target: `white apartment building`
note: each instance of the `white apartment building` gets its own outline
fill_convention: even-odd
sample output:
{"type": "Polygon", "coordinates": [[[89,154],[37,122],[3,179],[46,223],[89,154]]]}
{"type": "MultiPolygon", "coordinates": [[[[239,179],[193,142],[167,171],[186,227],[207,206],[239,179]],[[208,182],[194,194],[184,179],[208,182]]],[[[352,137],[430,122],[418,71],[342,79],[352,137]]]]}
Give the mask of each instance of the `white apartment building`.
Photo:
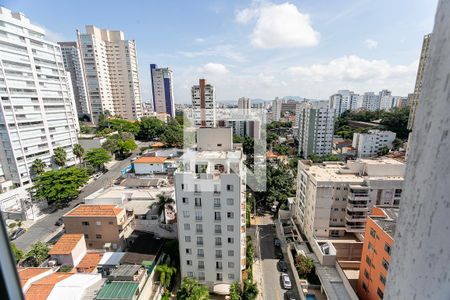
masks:
{"type": "Polygon", "coordinates": [[[165,113],[169,115],[173,118],[175,117],[175,106],[174,102],[173,81],[173,72],[168,68],[158,68],[156,64],[151,64],[150,68],[152,84],[153,108],[156,113],[165,113]]]}
{"type": "Polygon", "coordinates": [[[83,63],[79,46],[77,42],[59,42],[58,44],[60,45],[65,69],[71,75],[72,88],[75,100],[77,112],[79,116],[86,115],[91,116],[91,105],[88,92],[87,91],[87,86],[83,63]]]}
{"type": "Polygon", "coordinates": [[[357,150],[357,158],[366,157],[377,156],[380,150],[385,146],[392,150],[394,140],[396,137],[396,133],[390,131],[370,130],[369,129],[369,133],[354,133],[353,138],[352,147],[357,150]]]}
{"type": "Polygon", "coordinates": [[[189,151],[182,158],[182,167],[176,171],[174,176],[175,182],[176,203],[178,211],[178,226],[181,276],[195,277],[201,282],[208,285],[211,291],[222,293],[218,288],[242,281],[242,271],[245,267],[245,255],[246,235],[245,220],[246,204],[245,199],[246,175],[243,163],[244,156],[240,150],[233,149],[231,128],[198,128],[197,151],[189,151]]]}
{"type": "Polygon", "coordinates": [[[272,102],[272,121],[279,121],[281,117],[282,99],[279,99],[277,96],[272,102]]]}
{"type": "Polygon", "coordinates": [[[40,158],[50,167],[53,152],[56,147],[63,147],[67,153],[67,165],[76,163],[72,150],[77,141],[78,121],[75,103],[71,88],[70,77],[64,68],[60,47],[56,43],[48,42],[45,38],[45,31],[41,28],[32,24],[22,13],[13,13],[7,9],[0,7],[0,135],[2,143],[0,145],[0,158],[5,177],[16,185],[21,186],[30,183],[32,175],[30,169],[35,159],[40,158]]]}
{"type": "Polygon", "coordinates": [[[386,157],[378,159],[359,159],[355,161],[341,162],[326,162],[319,164],[314,164],[310,161],[300,161],[298,166],[297,191],[296,199],[297,203],[295,217],[310,241],[317,237],[341,236],[349,232],[356,232],[360,233],[364,231],[366,219],[374,205],[389,207],[398,207],[400,202],[405,171],[405,163],[386,157]]]}
{"type": "Polygon", "coordinates": [[[199,84],[192,86],[191,92],[193,109],[194,117],[194,125],[197,127],[207,127],[211,128],[216,126],[216,111],[215,90],[213,86],[209,84],[206,84],[206,79],[199,79],[199,84]]]}
{"type": "Polygon", "coordinates": [[[373,111],[380,109],[380,99],[381,99],[380,95],[377,95],[373,92],[365,92],[363,95],[359,96],[360,106],[361,108],[366,110],[373,111]]]}
{"type": "Polygon", "coordinates": [[[252,107],[252,103],[250,99],[251,98],[244,97],[242,97],[238,99],[238,107],[243,113],[247,113],[252,107]]]}
{"type": "Polygon", "coordinates": [[[78,41],[80,46],[91,104],[93,118],[97,119],[98,115],[107,111],[113,115],[119,115],[125,119],[134,120],[139,119],[142,115],[142,108],[138,70],[138,66],[136,50],[136,44],[134,40],[125,40],[123,32],[101,29],[90,25],[86,27],[86,33],[81,33],[77,31],[78,41]]]}
{"type": "Polygon", "coordinates": [[[337,117],[343,114],[345,111],[350,110],[352,111],[357,109],[358,107],[358,99],[359,95],[354,93],[353,91],[347,90],[339,90],[337,93],[330,96],[330,106],[335,112],[335,116],[337,117]]]}
{"type": "Polygon", "coordinates": [[[328,101],[312,101],[304,104],[300,109],[299,113],[296,117],[298,120],[298,135],[299,147],[298,152],[299,156],[306,158],[311,154],[315,154],[321,156],[330,154],[332,150],[332,143],[334,128],[334,109],[330,108],[328,101]]]}

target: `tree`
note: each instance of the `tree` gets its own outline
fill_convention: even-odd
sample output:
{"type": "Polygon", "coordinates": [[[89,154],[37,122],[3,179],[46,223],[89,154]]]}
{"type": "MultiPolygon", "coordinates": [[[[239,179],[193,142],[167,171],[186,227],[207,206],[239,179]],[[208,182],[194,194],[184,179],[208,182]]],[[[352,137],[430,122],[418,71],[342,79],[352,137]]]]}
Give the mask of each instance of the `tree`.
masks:
{"type": "Polygon", "coordinates": [[[111,161],[111,157],[105,149],[101,148],[91,148],[85,155],[85,161],[90,165],[98,170],[99,169],[104,169],[104,164],[105,164],[111,161]]]}
{"type": "Polygon", "coordinates": [[[127,154],[128,154],[137,148],[137,146],[134,140],[132,139],[128,139],[126,140],[119,140],[117,144],[118,148],[119,149],[117,149],[120,154],[121,158],[122,157],[127,154]]]}
{"type": "Polygon", "coordinates": [[[238,282],[233,282],[230,287],[230,300],[241,300],[241,291],[240,286],[238,282]]]}
{"type": "Polygon", "coordinates": [[[34,185],[34,197],[39,200],[45,200],[49,203],[64,203],[76,197],[79,193],[79,188],[85,184],[89,178],[86,170],[75,167],[70,167],[70,168],[55,170],[51,170],[40,175],[34,185]]]}
{"type": "Polygon", "coordinates": [[[181,147],[183,144],[183,131],[182,127],[174,125],[168,125],[164,130],[161,136],[161,141],[167,145],[177,147],[181,147]]]}
{"type": "Polygon", "coordinates": [[[31,249],[26,255],[27,258],[31,258],[30,257],[34,259],[36,265],[34,266],[39,266],[43,262],[46,260],[49,255],[49,249],[48,245],[40,241],[34,244],[31,248],[31,249]]]}
{"type": "Polygon", "coordinates": [[[246,300],[252,300],[256,299],[257,296],[259,291],[258,290],[256,283],[255,283],[250,279],[245,279],[244,282],[243,296],[242,298],[246,300]]]}
{"type": "Polygon", "coordinates": [[[36,175],[40,175],[45,172],[46,164],[40,159],[38,158],[34,160],[32,165],[31,167],[31,171],[36,175]]]}
{"type": "Polygon", "coordinates": [[[300,277],[304,278],[304,277],[312,271],[314,267],[314,262],[312,259],[301,254],[300,254],[295,257],[295,265],[300,277]]]}
{"type": "Polygon", "coordinates": [[[83,156],[85,152],[85,149],[79,144],[75,144],[73,148],[73,152],[75,156],[79,159],[81,165],[81,161],[83,156]]]}
{"type": "Polygon", "coordinates": [[[137,135],[140,140],[153,140],[161,135],[164,129],[165,123],[160,120],[154,117],[145,117],[140,120],[138,135],[137,135]]]}
{"type": "Polygon", "coordinates": [[[102,148],[106,150],[112,154],[114,154],[117,150],[118,152],[118,140],[112,137],[108,137],[106,141],[102,144],[102,148]]]}
{"type": "Polygon", "coordinates": [[[160,273],[160,282],[163,287],[167,289],[170,285],[172,276],[176,273],[176,268],[173,267],[166,264],[160,264],[156,266],[156,271],[160,273]]]}
{"type": "Polygon", "coordinates": [[[20,261],[23,257],[24,259],[24,254],[22,250],[16,247],[15,243],[11,242],[10,245],[13,255],[15,259],[16,263],[20,261]]]}
{"type": "Polygon", "coordinates": [[[177,300],[205,300],[209,299],[209,294],[208,287],[205,285],[201,284],[195,279],[191,277],[184,277],[181,286],[177,292],[177,300]]]}
{"type": "Polygon", "coordinates": [[[67,154],[65,150],[61,147],[58,147],[54,149],[54,153],[53,158],[54,162],[56,165],[61,167],[64,166],[67,160],[67,154]]]}
{"type": "Polygon", "coordinates": [[[169,196],[163,194],[159,194],[157,195],[158,201],[158,213],[160,216],[162,212],[163,212],[165,204],[175,203],[174,199],[169,196]]]}

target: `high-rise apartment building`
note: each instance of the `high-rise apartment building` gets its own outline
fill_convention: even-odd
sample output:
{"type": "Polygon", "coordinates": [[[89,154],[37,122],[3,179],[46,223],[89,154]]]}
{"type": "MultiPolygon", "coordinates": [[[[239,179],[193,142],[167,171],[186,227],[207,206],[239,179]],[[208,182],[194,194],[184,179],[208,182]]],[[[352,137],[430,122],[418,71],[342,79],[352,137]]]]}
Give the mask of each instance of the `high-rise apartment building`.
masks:
{"type": "Polygon", "coordinates": [[[158,113],[165,113],[169,115],[173,118],[175,117],[175,109],[173,87],[173,72],[168,68],[160,68],[155,64],[151,64],[150,69],[152,85],[153,107],[154,111],[158,113]]]}
{"type": "Polygon", "coordinates": [[[330,96],[330,106],[335,112],[335,116],[337,117],[341,115],[346,111],[350,110],[352,111],[357,109],[358,97],[360,96],[352,91],[348,90],[339,90],[337,93],[330,96]]]}
{"type": "Polygon", "coordinates": [[[246,204],[245,200],[246,176],[241,150],[233,149],[231,128],[199,128],[197,132],[197,152],[188,151],[182,158],[182,167],[175,172],[175,190],[178,215],[178,227],[181,276],[195,277],[201,282],[207,284],[212,291],[224,284],[230,285],[234,282],[242,282],[242,271],[245,267],[245,244],[246,235],[245,220],[246,204]]]}
{"type": "Polygon", "coordinates": [[[206,79],[199,79],[199,84],[192,87],[191,92],[193,109],[194,119],[194,125],[197,127],[207,127],[211,128],[216,126],[216,111],[215,90],[213,86],[209,84],[206,84],[206,79]]]}
{"type": "Polygon", "coordinates": [[[428,59],[431,40],[431,34],[427,34],[429,35],[425,35],[423,40],[418,69],[416,77],[414,92],[412,96],[412,99],[410,103],[410,112],[408,122],[408,130],[412,130],[414,125],[417,107],[422,88],[423,82],[424,73],[425,69],[428,59]]]}
{"type": "Polygon", "coordinates": [[[142,115],[142,108],[139,79],[138,74],[138,66],[136,50],[136,44],[134,40],[125,40],[123,32],[101,29],[90,25],[86,27],[86,33],[81,33],[77,31],[78,41],[81,51],[87,83],[89,96],[91,101],[93,119],[98,119],[99,114],[108,112],[113,115],[119,115],[125,119],[134,120],[139,119],[142,115]]]}
{"type": "Polygon", "coordinates": [[[277,97],[272,101],[272,121],[279,121],[281,117],[281,112],[282,100],[277,97]]]}
{"type": "Polygon", "coordinates": [[[342,236],[349,232],[364,232],[366,221],[374,205],[386,207],[399,207],[401,197],[405,171],[405,163],[389,158],[382,158],[378,159],[359,159],[355,161],[349,161],[345,164],[341,162],[325,162],[321,164],[314,164],[310,161],[300,161],[298,171],[297,194],[296,198],[297,202],[295,216],[308,238],[312,240],[317,237],[342,236]]]}
{"type": "Polygon", "coordinates": [[[299,156],[306,158],[310,155],[313,154],[320,156],[330,154],[332,150],[332,143],[334,128],[334,110],[329,107],[328,101],[312,101],[314,102],[305,103],[300,109],[299,113],[296,117],[298,120],[298,135],[299,147],[298,152],[299,156]]]}
{"type": "Polygon", "coordinates": [[[58,44],[60,45],[63,58],[64,66],[66,70],[70,75],[72,83],[72,88],[74,96],[77,112],[79,116],[87,115],[91,117],[91,105],[88,92],[87,91],[86,77],[85,76],[84,67],[79,46],[77,42],[59,42],[58,44]]]}
{"type": "Polygon", "coordinates": [[[251,98],[244,97],[242,97],[238,99],[238,108],[242,110],[243,113],[247,113],[252,107],[252,103],[250,99],[251,98]]]}
{"type": "Polygon", "coordinates": [[[381,97],[373,92],[366,92],[362,95],[358,97],[360,97],[361,108],[365,110],[371,111],[375,111],[379,109],[380,107],[380,101],[381,97]]]}
{"type": "Polygon", "coordinates": [[[377,156],[381,150],[385,147],[392,149],[394,141],[396,137],[396,133],[390,131],[370,130],[368,133],[354,133],[353,138],[352,147],[356,150],[358,158],[364,157],[377,156]]]}
{"type": "Polygon", "coordinates": [[[77,141],[78,120],[73,96],[71,88],[70,77],[64,68],[60,47],[56,44],[45,40],[45,31],[41,28],[32,24],[22,13],[13,13],[7,9],[0,7],[0,32],[1,36],[0,47],[0,135],[2,142],[0,146],[0,158],[5,177],[17,185],[24,185],[31,182],[32,175],[30,169],[35,159],[39,158],[48,165],[52,164],[53,151],[57,146],[65,149],[67,153],[67,165],[74,164],[76,159],[72,152],[73,146],[77,141]]]}

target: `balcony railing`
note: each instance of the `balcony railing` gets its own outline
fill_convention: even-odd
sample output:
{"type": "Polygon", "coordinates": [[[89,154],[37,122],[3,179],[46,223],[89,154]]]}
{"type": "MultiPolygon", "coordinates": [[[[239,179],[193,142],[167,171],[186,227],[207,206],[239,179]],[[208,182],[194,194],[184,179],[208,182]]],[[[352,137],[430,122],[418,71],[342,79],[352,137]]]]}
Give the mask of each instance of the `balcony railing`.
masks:
{"type": "Polygon", "coordinates": [[[219,203],[214,203],[214,208],[220,208],[221,206],[221,204],[219,203]]]}
{"type": "Polygon", "coordinates": [[[202,216],[196,216],[195,220],[196,218],[196,221],[202,221],[203,220],[202,216]]]}
{"type": "Polygon", "coordinates": [[[217,242],[216,241],[215,246],[222,246],[222,242],[217,242]]]}
{"type": "Polygon", "coordinates": [[[215,234],[220,234],[223,232],[220,230],[215,230],[215,234]]]}
{"type": "Polygon", "coordinates": [[[222,254],[218,255],[217,253],[215,257],[216,258],[221,259],[222,258],[222,254]]]}
{"type": "Polygon", "coordinates": [[[197,241],[197,246],[203,246],[203,242],[201,242],[197,241]]]}

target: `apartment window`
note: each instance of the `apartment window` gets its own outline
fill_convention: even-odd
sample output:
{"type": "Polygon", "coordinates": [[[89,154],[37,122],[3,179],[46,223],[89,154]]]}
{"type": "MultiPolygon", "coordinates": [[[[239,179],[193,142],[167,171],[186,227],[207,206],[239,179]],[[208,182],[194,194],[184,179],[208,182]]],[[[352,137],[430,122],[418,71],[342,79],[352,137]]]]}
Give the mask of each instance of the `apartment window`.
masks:
{"type": "Polygon", "coordinates": [[[371,242],[369,242],[368,245],[368,250],[372,252],[375,252],[375,250],[371,242]]]}
{"type": "Polygon", "coordinates": [[[222,268],[222,262],[218,261],[216,263],[216,269],[221,270],[222,270],[223,266],[222,268]]]}
{"type": "Polygon", "coordinates": [[[102,235],[100,234],[96,234],[96,239],[102,239],[102,235]]]}
{"type": "Polygon", "coordinates": [[[108,222],[109,225],[113,225],[114,223],[111,221],[108,222]]]}
{"type": "Polygon", "coordinates": [[[369,278],[369,274],[366,268],[364,271],[364,275],[368,280],[369,278]]]}
{"type": "Polygon", "coordinates": [[[222,250],[216,250],[215,253],[215,257],[218,258],[222,258],[222,250]]]}
{"type": "Polygon", "coordinates": [[[204,261],[198,261],[198,269],[204,270],[203,269],[205,268],[204,261]]]}
{"type": "Polygon", "coordinates": [[[190,224],[186,223],[185,225],[184,223],[184,230],[190,230],[190,224]]]}
{"type": "Polygon", "coordinates": [[[217,246],[221,246],[222,244],[222,242],[221,237],[216,237],[215,240],[215,245],[217,246]]]}
{"type": "Polygon", "coordinates": [[[196,233],[203,233],[203,229],[202,224],[196,224],[196,233]]]}
{"type": "Polygon", "coordinates": [[[382,264],[385,270],[388,270],[389,266],[389,264],[383,257],[382,262],[382,264]]]}
{"type": "Polygon", "coordinates": [[[221,207],[220,198],[214,198],[214,206],[215,208],[219,208],[221,207]]]}
{"type": "Polygon", "coordinates": [[[232,198],[228,198],[227,201],[227,205],[234,205],[234,199],[232,198]]]}
{"type": "Polygon", "coordinates": [[[216,280],[218,281],[222,281],[223,280],[222,273],[217,273],[216,276],[216,280]]]}
{"type": "Polygon", "coordinates": [[[191,242],[191,236],[185,236],[185,242],[191,242]]]}
{"type": "Polygon", "coordinates": [[[233,232],[234,230],[234,226],[232,225],[227,225],[227,231],[229,232],[233,232]]]}
{"type": "Polygon", "coordinates": [[[186,263],[188,266],[192,266],[192,260],[187,260],[186,263]]]}
{"type": "Polygon", "coordinates": [[[197,237],[197,245],[201,245],[199,246],[203,245],[203,237],[197,237]]]}
{"type": "Polygon", "coordinates": [[[85,239],[89,239],[89,235],[88,234],[84,234],[85,239]]]}
{"type": "Polygon", "coordinates": [[[195,214],[196,221],[202,221],[202,212],[200,211],[196,211],[195,214]]]}
{"type": "Polygon", "coordinates": [[[385,243],[384,249],[387,254],[391,255],[391,246],[389,244],[385,243]]]}
{"type": "Polygon", "coordinates": [[[235,266],[234,262],[228,262],[228,268],[234,268],[235,266]]]}
{"type": "Polygon", "coordinates": [[[371,266],[371,260],[369,256],[366,256],[366,263],[369,265],[367,266],[371,266]]]}
{"type": "Polygon", "coordinates": [[[200,193],[200,189],[198,184],[195,184],[194,187],[194,192],[196,193],[200,193]]]}
{"type": "Polygon", "coordinates": [[[89,222],[85,221],[86,222],[81,222],[81,225],[84,226],[89,226],[90,225],[89,222]]]}
{"type": "Polygon", "coordinates": [[[188,248],[185,249],[186,254],[192,254],[192,249],[188,248]]]}
{"type": "Polygon", "coordinates": [[[181,184],[181,189],[183,190],[188,187],[184,184],[181,184]]]}
{"type": "Polygon", "coordinates": [[[221,216],[220,212],[214,212],[214,218],[216,221],[220,221],[221,220],[221,216]]]}
{"type": "Polygon", "coordinates": [[[214,194],[220,194],[220,185],[214,185],[214,194]]]}
{"type": "Polygon", "coordinates": [[[215,225],[215,233],[217,234],[221,234],[222,230],[221,229],[221,225],[215,225]]]}
{"type": "Polygon", "coordinates": [[[233,185],[227,185],[227,191],[233,191],[233,185]]]}
{"type": "Polygon", "coordinates": [[[383,284],[384,286],[386,283],[386,277],[382,274],[380,274],[380,280],[383,284]]]}
{"type": "Polygon", "coordinates": [[[205,273],[204,272],[199,272],[198,279],[198,280],[203,281],[205,280],[205,273]]]}
{"type": "Polygon", "coordinates": [[[362,288],[363,288],[365,292],[369,292],[368,291],[367,285],[363,282],[362,284],[362,288]]]}
{"type": "Polygon", "coordinates": [[[197,256],[201,258],[204,257],[204,249],[197,249],[197,256]]]}
{"type": "Polygon", "coordinates": [[[202,206],[201,202],[201,198],[195,198],[195,207],[201,207],[202,206]]]}
{"type": "Polygon", "coordinates": [[[383,300],[384,295],[380,288],[377,288],[377,294],[381,300],[382,298],[383,300]]]}
{"type": "Polygon", "coordinates": [[[189,277],[193,277],[193,272],[187,272],[187,276],[189,277]]]}
{"type": "Polygon", "coordinates": [[[185,218],[189,218],[190,216],[190,215],[189,211],[183,211],[183,217],[185,218]]]}
{"type": "Polygon", "coordinates": [[[234,250],[228,250],[228,255],[229,257],[233,257],[234,255],[234,250]]]}
{"type": "Polygon", "coordinates": [[[374,239],[376,235],[376,231],[372,228],[370,228],[370,234],[374,239]]]}
{"type": "Polygon", "coordinates": [[[187,197],[183,197],[182,199],[182,203],[185,204],[189,204],[189,199],[187,197]]]}
{"type": "Polygon", "coordinates": [[[229,219],[233,219],[234,217],[234,213],[232,212],[227,212],[227,218],[229,219]]]}
{"type": "Polygon", "coordinates": [[[102,224],[101,221],[96,221],[96,225],[99,226],[103,225],[102,224]]]}
{"type": "Polygon", "coordinates": [[[229,244],[234,244],[234,238],[230,237],[227,239],[227,240],[229,244]]]}

